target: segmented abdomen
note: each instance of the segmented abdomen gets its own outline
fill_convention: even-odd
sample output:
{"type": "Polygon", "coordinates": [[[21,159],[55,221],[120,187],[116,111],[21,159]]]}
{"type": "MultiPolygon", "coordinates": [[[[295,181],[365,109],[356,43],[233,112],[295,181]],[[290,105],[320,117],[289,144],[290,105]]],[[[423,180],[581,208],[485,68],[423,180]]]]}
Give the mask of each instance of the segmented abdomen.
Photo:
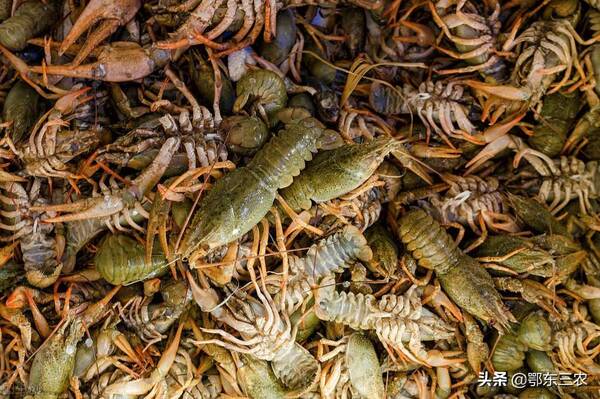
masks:
{"type": "Polygon", "coordinates": [[[331,150],[319,152],[300,175],[294,179],[293,184],[281,191],[281,195],[295,211],[310,209],[313,200],[318,203],[332,200],[342,196],[356,189],[368,179],[375,171],[389,152],[399,147],[398,143],[390,137],[379,137],[362,144],[349,144],[331,150]]]}
{"type": "Polygon", "coordinates": [[[307,118],[297,122],[287,125],[285,129],[281,130],[277,136],[272,138],[255,156],[247,165],[250,173],[256,174],[269,189],[274,191],[289,186],[293,180],[305,167],[306,161],[312,160],[312,154],[317,151],[317,141],[323,131],[318,121],[313,118],[307,118]]]}
{"type": "Polygon", "coordinates": [[[451,337],[453,333],[453,329],[435,315],[421,307],[420,297],[414,286],[403,295],[386,295],[379,301],[372,295],[356,294],[343,292],[339,293],[326,286],[323,290],[330,290],[323,297],[318,300],[316,313],[319,318],[329,321],[341,323],[355,329],[370,330],[375,330],[380,337],[391,343],[399,344],[409,341],[411,337],[411,330],[418,331],[420,341],[428,340],[443,339],[451,337]]]}
{"type": "Polygon", "coordinates": [[[14,233],[9,237],[5,237],[4,240],[13,240],[20,239],[20,245],[27,279],[30,284],[39,288],[44,288],[53,284],[60,274],[62,265],[57,258],[56,240],[54,236],[54,225],[42,223],[42,214],[29,210],[32,205],[40,206],[46,204],[45,200],[39,197],[41,188],[37,179],[29,189],[29,194],[21,184],[14,182],[0,184],[3,193],[0,197],[0,204],[4,210],[3,214],[5,223],[1,223],[1,227],[14,233]]]}
{"type": "Polygon", "coordinates": [[[284,107],[287,102],[287,93],[285,83],[281,77],[272,71],[263,69],[248,71],[238,82],[236,86],[237,98],[234,104],[234,112],[238,112],[245,104],[250,99],[256,99],[266,112],[270,114],[279,110],[284,107]]]}
{"type": "Polygon", "coordinates": [[[515,319],[505,306],[499,293],[495,288],[492,278],[487,271],[474,259],[462,252],[441,225],[423,211],[419,209],[408,212],[399,221],[399,234],[406,247],[417,260],[420,266],[433,269],[436,273],[445,292],[457,305],[472,315],[497,326],[500,331],[506,330],[515,319]]]}
{"type": "Polygon", "coordinates": [[[591,200],[598,197],[600,185],[598,179],[600,169],[597,161],[590,161],[586,163],[574,157],[562,157],[558,160],[555,160],[555,165],[558,172],[550,176],[544,176],[542,184],[539,190],[540,198],[543,202],[565,200],[567,196],[571,199],[577,198],[579,192],[585,192],[591,200]]]}
{"type": "Polygon", "coordinates": [[[24,142],[20,149],[23,154],[21,158],[25,164],[25,172],[31,176],[48,177],[63,177],[66,171],[70,173],[69,162],[78,156],[86,152],[95,150],[100,143],[100,134],[101,130],[61,130],[56,133],[52,151],[45,141],[44,146],[45,150],[40,152],[39,144],[32,146],[29,141],[24,142]]]}
{"type": "Polygon", "coordinates": [[[298,389],[303,388],[311,384],[319,374],[320,368],[319,364],[315,358],[303,347],[297,343],[294,343],[285,354],[285,356],[278,357],[272,360],[271,365],[274,373],[289,389],[298,389]]]}
{"type": "Polygon", "coordinates": [[[385,295],[379,300],[378,306],[381,311],[390,313],[402,317],[408,317],[413,314],[415,314],[417,319],[421,310],[421,303],[419,295],[414,295],[416,286],[412,286],[405,295],[385,295]]]}
{"type": "Polygon", "coordinates": [[[317,314],[319,318],[327,321],[331,321],[350,326],[352,328],[366,330],[375,328],[375,322],[379,319],[372,316],[375,313],[379,313],[376,297],[370,295],[358,294],[335,291],[333,287],[328,287],[324,289],[333,291],[327,294],[327,298],[320,299],[316,305],[318,308],[317,314]]]}
{"type": "Polygon", "coordinates": [[[46,4],[40,1],[27,1],[20,6],[12,17],[0,24],[0,44],[14,51],[19,51],[24,49],[28,40],[36,36],[51,27],[55,22],[58,16],[55,8],[55,4],[51,1],[46,4]]]}
{"type": "Polygon", "coordinates": [[[372,257],[372,252],[363,234],[355,227],[351,225],[346,225],[343,230],[332,235],[312,245],[304,256],[300,257],[292,255],[288,257],[291,277],[288,282],[285,301],[288,314],[293,313],[298,305],[304,302],[310,295],[312,285],[331,273],[340,273],[357,261],[369,261],[372,257]]]}
{"type": "Polygon", "coordinates": [[[480,211],[486,211],[496,213],[505,213],[508,207],[505,203],[504,199],[501,194],[497,191],[499,184],[497,179],[491,178],[486,181],[476,176],[461,177],[451,176],[447,176],[446,179],[451,185],[447,193],[440,199],[435,197],[431,199],[431,204],[436,208],[441,210],[442,223],[458,222],[464,225],[474,225],[473,220],[480,211]]]}
{"type": "Polygon", "coordinates": [[[76,256],[80,249],[84,247],[87,243],[106,228],[106,225],[103,219],[99,218],[94,218],[65,223],[66,238],[66,245],[63,257],[64,271],[68,273],[72,272],[75,266],[76,256]]]}
{"type": "Polygon", "coordinates": [[[398,232],[401,239],[407,248],[418,261],[419,265],[429,269],[433,269],[436,273],[441,274],[445,273],[454,267],[458,266],[459,260],[463,255],[459,250],[449,234],[430,216],[422,210],[418,209],[409,212],[400,219],[398,232]]]}
{"type": "Polygon", "coordinates": [[[499,181],[495,178],[491,177],[484,180],[478,176],[468,176],[464,177],[448,175],[443,175],[444,180],[448,181],[451,186],[449,190],[449,195],[456,195],[464,191],[474,191],[480,193],[484,193],[497,192],[499,185],[499,181]]]}
{"type": "Polygon", "coordinates": [[[330,273],[340,273],[351,264],[358,260],[365,261],[369,261],[372,257],[372,252],[363,234],[355,227],[351,225],[346,225],[343,230],[328,237],[311,246],[304,257],[289,256],[291,273],[302,273],[308,276],[319,278],[327,275],[330,273]]]}

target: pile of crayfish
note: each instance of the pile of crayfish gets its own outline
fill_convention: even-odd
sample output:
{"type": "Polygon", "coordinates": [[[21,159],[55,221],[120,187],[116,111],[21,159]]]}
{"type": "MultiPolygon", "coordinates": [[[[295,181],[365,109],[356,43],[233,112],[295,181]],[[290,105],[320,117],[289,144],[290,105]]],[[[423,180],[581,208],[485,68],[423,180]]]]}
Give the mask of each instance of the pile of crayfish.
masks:
{"type": "Polygon", "coordinates": [[[0,0],[0,398],[77,399],[191,398],[420,399],[595,399],[600,393],[600,1],[590,0],[0,0]]]}

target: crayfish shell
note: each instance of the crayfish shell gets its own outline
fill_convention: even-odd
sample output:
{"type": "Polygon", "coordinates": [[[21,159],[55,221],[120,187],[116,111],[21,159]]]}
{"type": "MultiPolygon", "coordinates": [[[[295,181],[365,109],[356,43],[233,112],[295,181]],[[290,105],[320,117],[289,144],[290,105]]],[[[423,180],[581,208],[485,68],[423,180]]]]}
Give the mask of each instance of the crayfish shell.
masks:
{"type": "Polygon", "coordinates": [[[156,251],[152,254],[152,260],[150,264],[145,263],[145,254],[144,247],[132,238],[124,235],[114,235],[110,234],[102,242],[94,259],[94,262],[98,271],[105,280],[114,285],[127,285],[139,281],[155,277],[160,275],[166,271],[168,267],[168,263],[163,254],[156,251]]]}
{"type": "Polygon", "coordinates": [[[282,399],[286,397],[284,388],[277,380],[267,362],[255,358],[249,355],[241,355],[242,366],[237,368],[237,378],[245,394],[252,399],[282,399]]]}
{"type": "Polygon", "coordinates": [[[371,341],[363,335],[358,333],[355,333],[350,336],[346,353],[346,362],[351,383],[354,389],[364,398],[383,398],[385,389],[380,366],[375,349],[371,341]]]}
{"type": "Polygon", "coordinates": [[[316,359],[303,347],[296,342],[284,359],[276,359],[272,361],[271,366],[275,375],[290,389],[306,392],[310,390],[315,384],[319,377],[321,368],[316,359]]]}

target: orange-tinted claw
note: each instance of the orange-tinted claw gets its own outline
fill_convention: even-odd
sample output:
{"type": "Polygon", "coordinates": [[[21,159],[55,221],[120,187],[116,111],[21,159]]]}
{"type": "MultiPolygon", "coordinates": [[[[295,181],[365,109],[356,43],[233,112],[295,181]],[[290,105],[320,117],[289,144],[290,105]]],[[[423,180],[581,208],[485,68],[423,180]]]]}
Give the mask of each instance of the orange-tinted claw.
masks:
{"type": "Polygon", "coordinates": [[[433,286],[429,285],[425,287],[423,294],[424,294],[422,300],[423,304],[427,304],[430,300],[435,307],[440,307],[446,309],[454,318],[460,322],[463,322],[463,317],[462,313],[458,307],[454,304],[440,288],[439,286],[433,286]]]}
{"type": "Polygon", "coordinates": [[[79,65],[82,61],[86,59],[91,52],[105,39],[115,32],[119,25],[119,21],[113,20],[106,20],[101,23],[97,30],[92,32],[72,62],[72,65],[79,65]]]}
{"type": "Polygon", "coordinates": [[[499,97],[503,99],[514,101],[527,101],[531,97],[531,93],[529,89],[525,88],[518,88],[513,86],[507,85],[498,85],[486,83],[474,80],[466,80],[464,83],[473,88],[480,91],[493,96],[499,97]]]}
{"type": "Polygon", "coordinates": [[[454,358],[450,357],[464,353],[461,351],[446,351],[442,352],[438,350],[431,350],[427,352],[427,356],[425,360],[426,364],[432,367],[446,367],[454,365],[465,362],[466,358],[454,358]]]}
{"type": "Polygon", "coordinates": [[[600,106],[596,106],[589,110],[577,123],[571,134],[569,136],[564,145],[562,150],[562,154],[570,153],[581,141],[588,133],[591,128],[599,125],[598,121],[600,118],[600,106]]]}
{"type": "Polygon", "coordinates": [[[414,155],[421,158],[457,158],[461,156],[462,152],[460,149],[456,149],[447,147],[435,147],[429,146],[423,143],[418,143],[411,146],[410,152],[414,155]]]}
{"type": "Polygon", "coordinates": [[[507,122],[493,125],[476,137],[480,138],[484,143],[490,143],[505,135],[515,126],[519,123],[526,114],[522,112],[521,114],[512,119],[507,122]]]}
{"type": "Polygon", "coordinates": [[[145,260],[147,264],[151,263],[155,237],[158,234],[164,254],[169,258],[170,253],[166,237],[166,228],[168,217],[171,207],[171,202],[163,198],[159,195],[155,195],[148,220],[145,250],[145,260]]]}
{"type": "Polygon", "coordinates": [[[19,74],[27,76],[29,72],[29,66],[20,58],[15,55],[9,50],[0,44],[0,53],[9,61],[11,65],[19,74]]]}
{"type": "Polygon", "coordinates": [[[25,306],[27,299],[27,295],[26,297],[25,291],[29,290],[29,288],[22,286],[18,286],[8,297],[5,304],[9,308],[21,308],[25,306]]]}
{"type": "Polygon", "coordinates": [[[466,175],[470,174],[488,160],[492,158],[503,150],[510,147],[513,144],[511,136],[501,136],[501,137],[493,141],[487,145],[475,156],[464,166],[467,167],[465,174],[466,175]]]}
{"type": "Polygon", "coordinates": [[[30,290],[26,289],[25,288],[24,292],[30,307],[31,313],[33,317],[36,328],[40,335],[44,338],[48,337],[52,331],[49,326],[48,323],[42,313],[37,306],[34,299],[32,294],[31,294],[30,290]]]}
{"type": "Polygon", "coordinates": [[[31,70],[36,73],[44,73],[50,75],[56,75],[79,78],[90,79],[100,79],[102,76],[102,72],[99,63],[88,64],[76,66],[68,65],[52,65],[48,66],[44,65],[31,67],[31,70]]]}
{"type": "Polygon", "coordinates": [[[14,251],[17,246],[20,243],[17,241],[14,242],[0,249],[0,267],[7,263],[12,257],[14,255],[14,251]]]}
{"type": "Polygon", "coordinates": [[[93,96],[89,96],[81,97],[81,96],[89,91],[92,87],[84,87],[84,88],[67,93],[56,101],[54,108],[63,114],[71,112],[77,107],[93,99],[93,96]]]}
{"type": "Polygon", "coordinates": [[[113,33],[120,25],[124,25],[133,18],[141,6],[141,0],[91,0],[87,5],[60,46],[59,53],[61,55],[89,28],[101,20],[105,20],[100,25],[97,30],[91,33],[83,47],[72,63],[77,66],[96,46],[113,33]]]}
{"type": "Polygon", "coordinates": [[[62,65],[34,66],[30,68],[31,72],[97,80],[117,83],[141,79],[147,76],[168,62],[170,57],[170,52],[153,47],[146,49],[133,42],[114,42],[102,48],[97,57],[97,62],[81,65],[62,65]]]}
{"type": "Polygon", "coordinates": [[[85,311],[82,316],[85,325],[90,326],[99,320],[101,315],[107,310],[107,306],[116,293],[119,291],[122,285],[116,286],[110,291],[99,301],[89,306],[85,311]]]}
{"type": "Polygon", "coordinates": [[[561,154],[566,154],[570,153],[587,133],[590,127],[589,123],[584,119],[582,118],[577,124],[572,132],[567,139],[561,151],[561,154]]]}
{"type": "Polygon", "coordinates": [[[139,357],[127,339],[123,334],[119,333],[114,339],[113,343],[132,360],[141,367],[143,367],[142,359],[139,357]]]}
{"type": "Polygon", "coordinates": [[[430,28],[425,25],[408,21],[409,20],[402,20],[398,23],[417,33],[415,36],[394,36],[393,40],[401,42],[418,44],[420,46],[430,46],[435,43],[435,37],[434,33],[430,28]]]}

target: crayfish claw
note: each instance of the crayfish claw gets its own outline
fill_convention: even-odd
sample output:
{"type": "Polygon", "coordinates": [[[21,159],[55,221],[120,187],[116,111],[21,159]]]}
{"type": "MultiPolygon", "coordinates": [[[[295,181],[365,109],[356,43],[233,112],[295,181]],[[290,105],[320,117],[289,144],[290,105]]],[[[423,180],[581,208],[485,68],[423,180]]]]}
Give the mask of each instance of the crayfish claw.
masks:
{"type": "Polygon", "coordinates": [[[451,275],[446,276],[441,280],[443,289],[452,297],[455,296],[454,300],[456,303],[458,297],[465,302],[469,303],[468,313],[492,325],[501,331],[509,330],[511,322],[515,323],[516,319],[506,307],[502,301],[491,280],[491,279],[480,265],[475,262],[472,267],[466,267],[460,271],[456,270],[452,271],[451,275]],[[467,278],[465,275],[467,269],[471,270],[467,278]]]}
{"type": "Polygon", "coordinates": [[[100,0],[92,0],[87,5],[60,46],[59,51],[59,55],[63,55],[79,37],[88,29],[101,20],[103,20],[97,30],[91,33],[76,57],[73,61],[73,65],[77,65],[82,62],[98,44],[115,32],[118,27],[125,24],[134,17],[141,6],[141,0],[112,0],[108,1],[100,0]]]}
{"type": "Polygon", "coordinates": [[[411,155],[402,150],[392,150],[391,152],[393,156],[401,162],[404,167],[408,169],[414,173],[430,185],[434,183],[431,177],[426,168],[431,169],[426,165],[411,155]]]}
{"type": "Polygon", "coordinates": [[[407,28],[416,33],[414,36],[394,36],[392,40],[404,43],[414,43],[420,46],[432,46],[435,42],[435,35],[433,31],[427,26],[422,24],[413,22],[406,20],[400,20],[399,24],[407,28]]]}
{"type": "Polygon", "coordinates": [[[454,358],[448,357],[458,354],[462,354],[462,351],[448,352],[444,352],[437,350],[431,350],[427,352],[427,359],[423,359],[426,364],[432,367],[445,367],[455,365],[459,363],[462,363],[467,359],[463,358],[454,358]]]}
{"type": "Polygon", "coordinates": [[[446,310],[455,318],[460,322],[464,321],[462,313],[458,307],[452,302],[444,292],[442,292],[440,286],[433,286],[429,285],[425,287],[423,294],[424,294],[423,301],[424,304],[430,300],[435,308],[442,308],[446,310]]]}
{"type": "Polygon", "coordinates": [[[410,151],[413,155],[422,158],[458,158],[462,155],[462,150],[448,147],[433,147],[423,143],[418,143],[411,146],[410,151]]]}
{"type": "Polygon", "coordinates": [[[561,154],[567,154],[573,151],[585,136],[588,135],[590,130],[599,126],[600,124],[600,106],[597,105],[590,109],[583,117],[579,119],[573,130],[565,142],[561,151],[561,154]]]}
{"type": "Polygon", "coordinates": [[[566,307],[566,303],[553,292],[542,284],[530,279],[519,279],[508,277],[500,277],[494,279],[495,286],[500,290],[512,292],[521,294],[524,300],[537,305],[556,317],[560,318],[562,312],[566,307]]]}
{"type": "Polygon", "coordinates": [[[83,88],[71,91],[59,98],[55,103],[54,108],[62,114],[66,114],[72,112],[79,106],[93,99],[94,97],[89,95],[84,97],[81,97],[91,89],[90,87],[83,87],[83,88]]]}
{"type": "Polygon", "coordinates": [[[470,174],[477,169],[486,162],[501,152],[505,149],[509,148],[514,145],[513,137],[509,136],[501,136],[487,145],[475,156],[465,165],[467,168],[465,174],[465,176],[470,174]]]}
{"type": "Polygon", "coordinates": [[[212,311],[217,308],[220,302],[219,297],[217,293],[214,289],[210,288],[201,288],[198,284],[193,276],[190,271],[186,271],[186,276],[189,283],[193,298],[197,304],[204,312],[208,312],[212,311]]]}
{"type": "Polygon", "coordinates": [[[486,94],[512,101],[525,101],[529,100],[531,96],[531,92],[529,89],[522,87],[520,88],[509,85],[498,85],[472,80],[466,80],[464,83],[473,88],[486,94]]]}
{"type": "Polygon", "coordinates": [[[522,113],[511,119],[502,123],[495,124],[491,126],[483,132],[475,137],[486,143],[490,143],[496,140],[505,135],[522,120],[526,113],[522,113]]]}
{"type": "Polygon", "coordinates": [[[133,42],[114,42],[102,48],[98,54],[96,62],[80,65],[51,65],[33,66],[29,69],[35,73],[99,80],[109,82],[126,82],[144,78],[167,63],[169,59],[170,52],[153,47],[146,49],[133,42]]]}

